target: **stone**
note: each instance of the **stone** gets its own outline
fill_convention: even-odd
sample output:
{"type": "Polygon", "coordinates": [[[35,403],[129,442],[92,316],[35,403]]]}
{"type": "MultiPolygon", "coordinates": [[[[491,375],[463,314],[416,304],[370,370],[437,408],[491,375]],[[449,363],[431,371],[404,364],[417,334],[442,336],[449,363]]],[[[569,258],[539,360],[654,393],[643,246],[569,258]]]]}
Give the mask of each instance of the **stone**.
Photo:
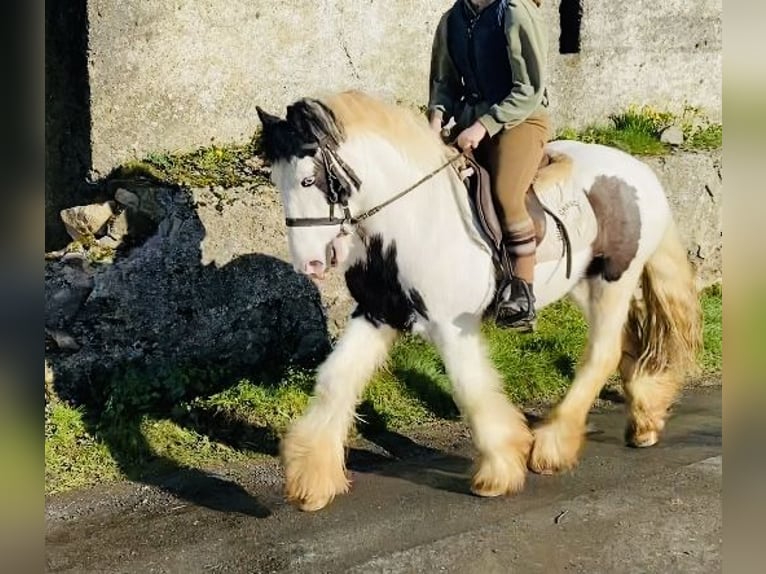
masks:
{"type": "Polygon", "coordinates": [[[129,232],[129,225],[127,211],[123,210],[109,223],[108,231],[107,232],[110,237],[118,241],[122,240],[129,232]]]}
{"type": "Polygon", "coordinates": [[[60,212],[60,216],[68,233],[73,240],[78,241],[97,235],[114,214],[113,209],[115,205],[111,202],[105,202],[100,204],[94,204],[81,206],[77,206],[65,209],[60,212]]]}
{"type": "MultiPolygon", "coordinates": [[[[80,347],[72,336],[62,331],[54,330],[46,330],[46,332],[53,340],[59,349],[66,351],[76,351],[80,349],[80,347]]],[[[46,363],[46,380],[48,376],[47,371],[49,367],[46,363]]]]}
{"type": "Polygon", "coordinates": [[[109,249],[115,249],[119,247],[120,241],[108,235],[102,237],[97,240],[97,244],[101,247],[109,249]]]}
{"type": "Polygon", "coordinates": [[[677,126],[670,126],[664,130],[661,134],[660,141],[667,144],[674,146],[681,146],[684,142],[684,136],[683,132],[681,128],[677,126]]]}
{"type": "Polygon", "coordinates": [[[115,200],[120,204],[126,207],[134,209],[139,209],[140,202],[139,197],[135,194],[123,188],[118,188],[115,193],[115,200]]]}
{"type": "Polygon", "coordinates": [[[45,324],[47,329],[61,329],[71,318],[75,316],[91,292],[94,285],[92,276],[87,273],[80,262],[70,258],[70,260],[47,263],[45,271],[45,324]]]}
{"type": "MultiPolygon", "coordinates": [[[[223,365],[239,373],[252,374],[259,366],[293,364],[314,366],[330,349],[325,312],[319,290],[308,278],[295,272],[282,255],[287,251],[283,222],[274,191],[266,188],[257,190],[238,190],[237,199],[223,204],[221,211],[211,190],[153,190],[158,213],[166,214],[145,242],[117,250],[111,262],[94,265],[89,289],[84,274],[58,261],[45,262],[46,329],[70,335],[80,348],[75,351],[52,345],[45,357],[56,375],[55,390],[63,398],[78,403],[109,391],[112,377],[134,368],[141,372],[140,380],[167,380],[160,375],[189,367],[219,369],[223,365]],[[176,201],[175,194],[185,194],[187,201],[176,201]]],[[[155,391],[173,393],[179,390],[161,387],[155,391]]]]}
{"type": "Polygon", "coordinates": [[[129,212],[135,212],[145,216],[157,224],[161,221],[175,208],[172,204],[177,203],[174,199],[178,195],[165,188],[157,187],[138,187],[133,192],[138,198],[138,206],[136,210],[130,209],[129,212]]]}

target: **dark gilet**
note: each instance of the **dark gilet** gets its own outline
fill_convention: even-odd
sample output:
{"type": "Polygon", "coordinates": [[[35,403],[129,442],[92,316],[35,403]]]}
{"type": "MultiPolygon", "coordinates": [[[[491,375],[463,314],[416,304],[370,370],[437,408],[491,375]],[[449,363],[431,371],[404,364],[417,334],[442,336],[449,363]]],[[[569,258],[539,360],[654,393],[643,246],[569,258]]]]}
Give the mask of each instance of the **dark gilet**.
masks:
{"type": "Polygon", "coordinates": [[[513,76],[509,60],[506,35],[505,18],[509,16],[507,8],[507,0],[496,0],[477,15],[472,13],[465,0],[457,0],[451,9],[447,22],[448,30],[448,50],[454,65],[462,79],[464,92],[462,95],[469,104],[484,102],[493,105],[504,99],[511,91],[513,83],[513,76]]]}

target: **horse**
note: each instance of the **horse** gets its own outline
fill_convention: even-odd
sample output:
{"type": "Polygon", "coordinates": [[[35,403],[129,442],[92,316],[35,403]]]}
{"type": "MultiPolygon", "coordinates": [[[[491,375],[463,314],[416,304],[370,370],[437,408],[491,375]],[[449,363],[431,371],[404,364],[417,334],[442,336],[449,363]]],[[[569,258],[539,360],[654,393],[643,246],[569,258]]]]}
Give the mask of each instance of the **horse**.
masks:
{"type": "MultiPolygon", "coordinates": [[[[580,307],[589,327],[587,344],[568,392],[539,425],[531,429],[522,413],[504,393],[501,377],[489,359],[480,329],[496,290],[496,266],[484,235],[479,233],[461,170],[447,167],[455,154],[415,111],[359,91],[344,91],[316,98],[304,97],[287,106],[284,119],[258,107],[263,150],[285,213],[290,256],[296,270],[320,281],[332,267],[343,273],[356,307],[332,351],[317,369],[315,386],[305,412],[288,427],[279,445],[285,476],[284,493],[288,501],[306,512],[322,509],[351,486],[345,467],[345,443],[363,390],[401,332],[417,333],[435,345],[444,363],[455,402],[468,425],[477,451],[470,491],[485,498],[521,492],[529,470],[547,475],[575,467],[584,444],[588,412],[612,372],[620,370],[627,404],[626,443],[644,448],[656,444],[685,376],[694,370],[700,339],[701,315],[693,271],[677,230],[664,190],[650,166],[616,148],[565,140],[547,142],[546,154],[556,160],[538,174],[537,195],[546,200],[558,194],[564,199],[559,214],[568,210],[571,239],[570,270],[563,265],[561,251],[554,258],[539,257],[535,272],[537,310],[568,295],[580,307]]],[[[548,232],[554,243],[562,238],[548,232]]]]}

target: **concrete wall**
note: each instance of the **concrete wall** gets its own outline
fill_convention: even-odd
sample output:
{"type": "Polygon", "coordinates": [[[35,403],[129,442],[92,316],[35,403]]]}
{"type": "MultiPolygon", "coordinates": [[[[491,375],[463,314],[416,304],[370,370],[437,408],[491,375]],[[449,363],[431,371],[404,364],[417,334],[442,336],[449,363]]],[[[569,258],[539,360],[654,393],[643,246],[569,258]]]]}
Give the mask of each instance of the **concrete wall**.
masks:
{"type": "MultiPolygon", "coordinates": [[[[310,2],[259,0],[88,0],[89,71],[92,167],[97,178],[127,159],[156,150],[190,148],[212,142],[244,141],[257,128],[256,105],[278,110],[300,96],[354,87],[417,104],[426,103],[429,54],[433,32],[440,16],[453,0],[315,0],[310,2]]],[[[571,0],[550,0],[544,5],[550,25],[550,88],[555,124],[577,126],[600,120],[631,103],[648,103],[677,110],[686,102],[706,108],[715,119],[721,116],[721,0],[582,0],[581,53],[559,55],[560,2],[571,5],[571,0]]]]}
{"type": "MultiPolygon", "coordinates": [[[[554,113],[560,124],[579,127],[594,121],[603,121],[609,114],[623,109],[630,104],[649,104],[679,112],[686,103],[703,107],[713,119],[721,119],[722,65],[722,0],[583,0],[581,52],[575,55],[558,55],[553,47],[550,60],[551,86],[554,113]]],[[[558,2],[548,2],[549,22],[557,24],[558,2]]]]}

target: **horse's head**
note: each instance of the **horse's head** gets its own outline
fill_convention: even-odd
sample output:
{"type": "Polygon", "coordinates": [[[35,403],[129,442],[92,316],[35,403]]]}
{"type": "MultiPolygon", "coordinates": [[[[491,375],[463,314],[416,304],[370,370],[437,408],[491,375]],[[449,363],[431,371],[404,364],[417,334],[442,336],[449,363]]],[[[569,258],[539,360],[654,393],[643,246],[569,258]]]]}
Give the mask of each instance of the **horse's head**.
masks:
{"type": "Polygon", "coordinates": [[[287,107],[286,118],[277,117],[257,108],[262,125],[262,138],[264,154],[271,165],[271,179],[280,191],[288,229],[288,241],[295,270],[322,279],[327,268],[341,263],[348,253],[347,244],[342,234],[344,213],[348,217],[348,202],[352,192],[360,185],[353,172],[335,153],[345,137],[342,128],[329,108],[317,100],[303,99],[287,107]]]}

